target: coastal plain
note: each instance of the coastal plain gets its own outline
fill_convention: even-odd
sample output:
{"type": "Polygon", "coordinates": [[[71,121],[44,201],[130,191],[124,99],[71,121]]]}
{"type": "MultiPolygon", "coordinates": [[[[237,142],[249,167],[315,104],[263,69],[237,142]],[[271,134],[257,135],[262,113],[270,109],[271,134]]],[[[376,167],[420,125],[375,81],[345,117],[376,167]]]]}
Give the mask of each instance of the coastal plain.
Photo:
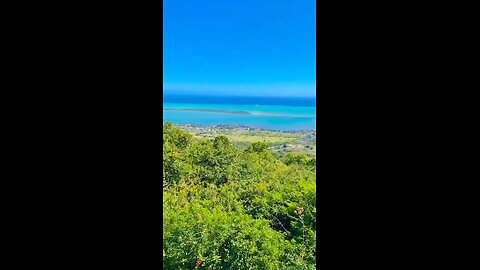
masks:
{"type": "Polygon", "coordinates": [[[196,139],[213,139],[218,136],[222,135],[227,137],[232,142],[239,147],[245,147],[254,142],[264,142],[269,144],[271,152],[272,151],[279,154],[292,152],[296,152],[308,154],[316,156],[316,130],[280,131],[260,129],[242,126],[218,125],[204,125],[182,124],[179,127],[192,134],[196,139]]]}

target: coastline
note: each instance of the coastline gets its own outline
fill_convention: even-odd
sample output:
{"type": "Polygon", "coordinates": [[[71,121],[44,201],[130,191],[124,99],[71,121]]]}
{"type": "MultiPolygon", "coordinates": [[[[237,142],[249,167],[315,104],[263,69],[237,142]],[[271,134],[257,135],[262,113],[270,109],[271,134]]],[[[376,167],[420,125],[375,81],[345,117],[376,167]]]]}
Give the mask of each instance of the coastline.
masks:
{"type": "Polygon", "coordinates": [[[217,109],[187,108],[163,108],[163,110],[170,111],[178,111],[199,112],[217,113],[236,114],[244,115],[261,116],[283,117],[295,118],[315,118],[315,116],[303,115],[287,114],[273,113],[255,112],[243,111],[233,110],[217,109]]]}
{"type": "MultiPolygon", "coordinates": [[[[254,127],[242,124],[218,124],[220,125],[209,124],[177,123],[173,123],[173,124],[182,128],[196,128],[225,129],[251,131],[264,131],[268,132],[287,133],[300,133],[311,132],[316,133],[316,128],[314,129],[309,129],[287,130],[282,130],[263,128],[254,127]]],[[[170,122],[168,121],[163,121],[164,124],[170,122]]]]}

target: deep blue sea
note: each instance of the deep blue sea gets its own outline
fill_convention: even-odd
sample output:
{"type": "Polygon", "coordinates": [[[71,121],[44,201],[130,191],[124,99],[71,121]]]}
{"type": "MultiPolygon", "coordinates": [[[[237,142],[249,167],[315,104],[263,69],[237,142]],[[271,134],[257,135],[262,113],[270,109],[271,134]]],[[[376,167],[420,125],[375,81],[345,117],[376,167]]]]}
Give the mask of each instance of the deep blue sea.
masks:
{"type": "Polygon", "coordinates": [[[310,98],[262,97],[238,97],[202,96],[184,95],[180,96],[166,95],[163,101],[163,115],[164,121],[180,124],[194,124],[217,125],[227,124],[234,125],[240,125],[258,128],[276,130],[312,130],[316,129],[316,102],[315,98],[310,98]]]}

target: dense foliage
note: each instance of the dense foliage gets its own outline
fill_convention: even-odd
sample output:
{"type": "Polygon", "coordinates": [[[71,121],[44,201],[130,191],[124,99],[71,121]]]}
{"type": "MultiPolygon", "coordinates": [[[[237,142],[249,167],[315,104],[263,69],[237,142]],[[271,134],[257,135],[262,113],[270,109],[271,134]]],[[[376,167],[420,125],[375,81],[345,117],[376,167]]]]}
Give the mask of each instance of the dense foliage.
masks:
{"type": "Polygon", "coordinates": [[[301,154],[288,154],[283,157],[276,157],[268,150],[269,146],[264,143],[253,143],[245,149],[236,148],[225,136],[218,136],[213,140],[195,139],[188,133],[168,123],[163,126],[163,263],[164,269],[315,269],[316,209],[316,164],[314,158],[301,154]]]}

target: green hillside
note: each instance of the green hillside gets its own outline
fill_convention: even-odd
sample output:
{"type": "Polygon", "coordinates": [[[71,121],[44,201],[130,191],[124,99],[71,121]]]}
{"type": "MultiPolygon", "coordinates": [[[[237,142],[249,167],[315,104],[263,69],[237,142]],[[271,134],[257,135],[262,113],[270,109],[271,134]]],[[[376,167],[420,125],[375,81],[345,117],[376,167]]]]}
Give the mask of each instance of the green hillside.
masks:
{"type": "MultiPolygon", "coordinates": [[[[272,154],[271,146],[265,142],[251,142],[247,137],[236,137],[250,143],[245,147],[238,147],[226,136],[221,135],[206,138],[193,135],[167,122],[163,128],[163,269],[315,269],[316,209],[316,161],[314,157],[301,153],[287,153],[281,156],[272,154]]],[[[284,139],[291,140],[292,136],[285,135],[284,139]]],[[[244,133],[236,136],[249,136],[244,133]]]]}

